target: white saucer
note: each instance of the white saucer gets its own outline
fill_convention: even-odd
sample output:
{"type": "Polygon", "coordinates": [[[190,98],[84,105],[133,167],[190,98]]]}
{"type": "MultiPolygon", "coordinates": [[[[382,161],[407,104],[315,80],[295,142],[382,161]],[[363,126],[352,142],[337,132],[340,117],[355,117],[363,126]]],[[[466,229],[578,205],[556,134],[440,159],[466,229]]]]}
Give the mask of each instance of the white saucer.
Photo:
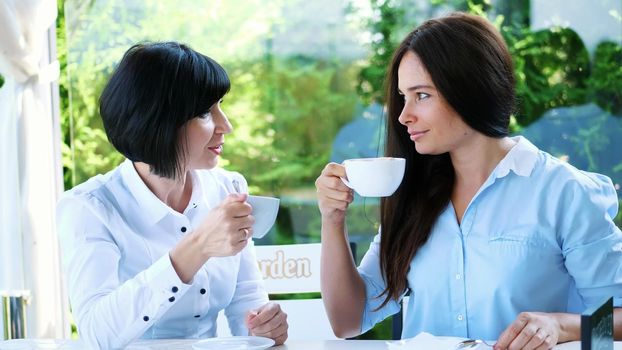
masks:
{"type": "Polygon", "coordinates": [[[198,350],[219,350],[248,349],[257,350],[269,348],[274,345],[275,341],[269,338],[253,336],[237,336],[235,337],[222,337],[206,339],[197,342],[192,345],[193,349],[198,350]]]}

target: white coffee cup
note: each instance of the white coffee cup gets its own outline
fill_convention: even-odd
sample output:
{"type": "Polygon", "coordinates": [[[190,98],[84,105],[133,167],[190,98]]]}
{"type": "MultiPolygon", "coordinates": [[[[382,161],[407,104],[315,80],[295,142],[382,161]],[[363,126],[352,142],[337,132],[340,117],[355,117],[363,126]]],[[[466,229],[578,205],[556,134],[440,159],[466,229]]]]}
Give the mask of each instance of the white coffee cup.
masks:
{"type": "Polygon", "coordinates": [[[262,238],[268,233],[274,224],[278,213],[280,200],[278,198],[261,196],[249,195],[246,200],[253,207],[252,214],[256,220],[252,227],[253,229],[253,238],[262,238]]]}
{"type": "Polygon", "coordinates": [[[348,187],[353,189],[360,195],[366,197],[386,197],[392,195],[400,185],[404,175],[405,167],[405,158],[379,157],[381,158],[368,158],[348,159],[343,162],[346,172],[347,179],[341,179],[348,187]]]}

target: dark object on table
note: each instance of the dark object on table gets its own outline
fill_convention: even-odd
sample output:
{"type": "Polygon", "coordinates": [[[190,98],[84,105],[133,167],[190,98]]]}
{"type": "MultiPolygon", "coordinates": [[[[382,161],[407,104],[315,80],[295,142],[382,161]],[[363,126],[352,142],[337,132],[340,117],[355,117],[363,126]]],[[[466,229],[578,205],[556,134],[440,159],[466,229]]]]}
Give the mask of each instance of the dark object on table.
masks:
{"type": "Polygon", "coordinates": [[[601,305],[586,310],[581,316],[581,350],[613,350],[613,298],[609,298],[601,305]]]}

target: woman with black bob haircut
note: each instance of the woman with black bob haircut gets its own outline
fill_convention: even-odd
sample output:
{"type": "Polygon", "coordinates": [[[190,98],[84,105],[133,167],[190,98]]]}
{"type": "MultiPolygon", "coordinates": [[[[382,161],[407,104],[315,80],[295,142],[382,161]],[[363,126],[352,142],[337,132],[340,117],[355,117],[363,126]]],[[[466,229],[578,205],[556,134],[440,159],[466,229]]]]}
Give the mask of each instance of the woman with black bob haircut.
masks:
{"type": "Polygon", "coordinates": [[[211,59],[183,45],[168,42],[150,45],[138,44],[129,49],[111,77],[100,97],[100,112],[107,135],[113,146],[129,160],[149,164],[153,174],[170,179],[178,179],[184,176],[182,164],[186,155],[187,142],[179,142],[178,138],[187,139],[186,127],[189,120],[208,114],[213,105],[220,101],[230,89],[230,82],[226,73],[220,65],[211,59]]]}
{"type": "Polygon", "coordinates": [[[216,336],[216,321],[219,311],[224,309],[233,335],[257,335],[271,338],[281,345],[287,338],[287,316],[276,303],[269,302],[257,265],[252,240],[253,209],[247,202],[247,183],[241,175],[217,167],[218,158],[223,150],[224,136],[233,130],[221,107],[222,99],[231,86],[225,70],[216,62],[184,45],[173,42],[135,44],[127,51],[105,87],[100,98],[100,111],[109,141],[128,159],[109,173],[95,177],[65,193],[58,205],[58,224],[71,304],[81,338],[92,348],[122,348],[137,338],[200,338],[216,336]]]}
{"type": "Polygon", "coordinates": [[[381,199],[381,228],[358,268],[353,263],[349,249],[345,217],[354,194],[338,179],[346,177],[344,166],[332,163],[327,165],[316,182],[322,221],[322,295],[333,329],[338,336],[351,337],[366,331],[379,321],[399,311],[402,298],[410,292],[402,338],[414,337],[421,332],[496,342],[495,349],[550,349],[557,343],[580,339],[580,313],[588,307],[600,305],[606,298],[614,296],[615,338],[622,338],[622,330],[622,234],[613,222],[618,208],[616,192],[610,179],[602,175],[581,171],[538,149],[523,137],[508,137],[508,128],[515,101],[513,66],[510,54],[499,32],[485,18],[461,13],[426,21],[407,36],[396,50],[387,77],[387,120],[386,156],[406,158],[404,179],[395,194],[381,199]]]}

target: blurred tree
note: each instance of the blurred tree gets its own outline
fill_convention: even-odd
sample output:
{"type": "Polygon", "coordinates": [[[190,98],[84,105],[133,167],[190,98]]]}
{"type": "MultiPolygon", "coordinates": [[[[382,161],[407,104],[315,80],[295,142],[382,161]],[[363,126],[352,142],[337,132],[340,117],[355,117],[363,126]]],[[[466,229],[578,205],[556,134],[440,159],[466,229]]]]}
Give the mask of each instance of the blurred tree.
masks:
{"type": "Polygon", "coordinates": [[[606,41],[598,44],[595,50],[592,65],[592,73],[587,82],[590,100],[594,101],[603,109],[613,114],[618,118],[622,118],[622,46],[614,42],[606,41]]]}
{"type": "Polygon", "coordinates": [[[70,42],[67,37],[77,36],[85,28],[67,26],[66,7],[70,8],[73,17],[69,19],[77,23],[79,19],[84,17],[89,9],[93,5],[93,1],[74,2],[71,6],[66,4],[66,0],[58,0],[57,35],[57,52],[62,71],[67,74],[61,74],[59,81],[59,88],[61,99],[62,160],[64,172],[64,181],[65,189],[69,189],[94,175],[105,172],[118,164],[122,161],[122,157],[108,142],[99,117],[97,99],[106,79],[106,75],[100,73],[105,66],[95,57],[98,51],[93,48],[87,49],[78,60],[69,60],[70,42]]]}
{"type": "Polygon", "coordinates": [[[530,25],[530,6],[531,0],[513,0],[511,1],[496,1],[495,6],[490,9],[490,12],[503,16],[505,26],[508,27],[503,30],[507,31],[513,29],[519,30],[522,28],[528,28],[530,25]]]}
{"type": "Polygon", "coordinates": [[[568,28],[555,28],[533,32],[527,28],[523,28],[518,36],[508,30],[503,32],[511,52],[515,66],[516,82],[516,90],[518,101],[518,112],[516,116],[518,122],[523,128],[536,120],[546,111],[556,107],[576,105],[585,103],[587,96],[587,80],[590,74],[590,64],[589,55],[585,46],[579,36],[572,30],[568,28]]]}
{"type": "Polygon", "coordinates": [[[4,78],[0,73],[0,89],[4,84],[4,78]]]}
{"type": "Polygon", "coordinates": [[[253,183],[272,193],[279,193],[283,189],[300,186],[312,182],[328,160],[333,138],[339,128],[352,118],[356,97],[354,89],[341,87],[334,80],[353,80],[355,72],[350,65],[336,65],[325,61],[300,57],[272,58],[276,63],[270,66],[261,61],[228,63],[227,68],[233,78],[234,87],[226,101],[233,101],[231,106],[226,102],[224,106],[229,113],[236,129],[225,154],[229,169],[237,170],[244,174],[252,174],[253,183]]]}
{"type": "Polygon", "coordinates": [[[387,0],[370,0],[373,16],[365,20],[367,23],[368,29],[371,33],[371,54],[367,65],[360,70],[357,91],[359,95],[365,103],[369,104],[373,102],[383,103],[384,95],[383,87],[387,68],[390,64],[393,53],[403,36],[398,34],[404,31],[406,9],[395,1],[387,0]]]}

